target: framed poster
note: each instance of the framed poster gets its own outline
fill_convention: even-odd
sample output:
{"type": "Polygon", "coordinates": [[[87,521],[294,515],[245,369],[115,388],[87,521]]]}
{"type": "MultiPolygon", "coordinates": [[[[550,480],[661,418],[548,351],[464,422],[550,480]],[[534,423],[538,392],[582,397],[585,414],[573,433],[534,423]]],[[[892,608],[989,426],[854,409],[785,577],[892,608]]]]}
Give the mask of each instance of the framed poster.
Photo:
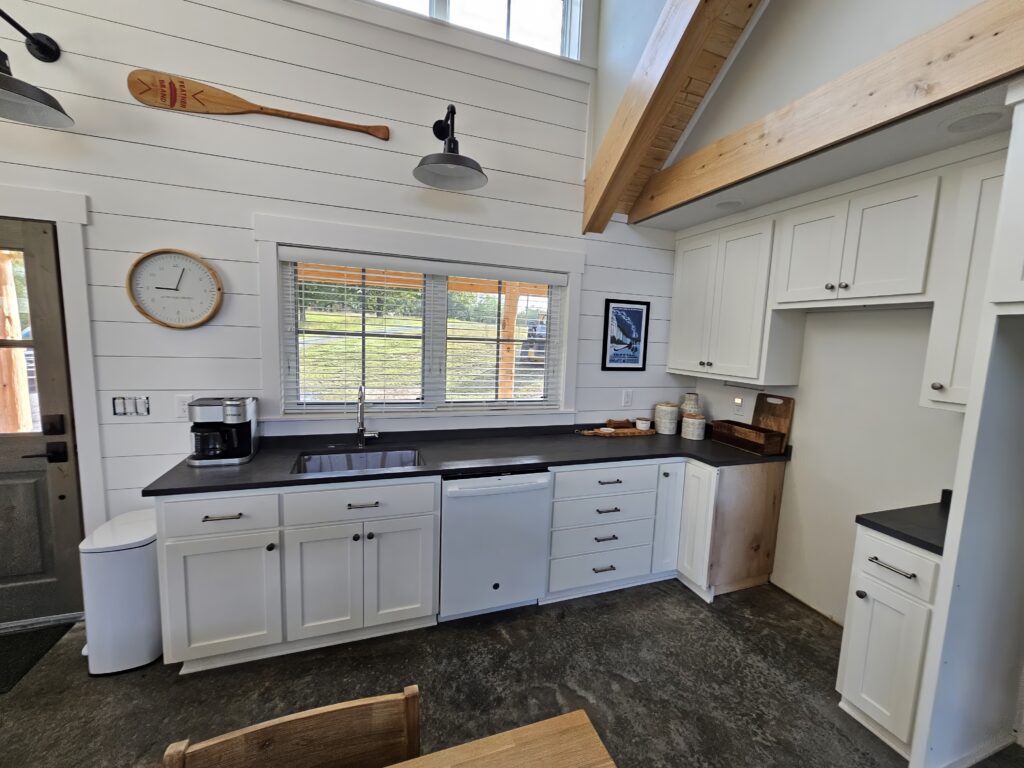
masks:
{"type": "Polygon", "coordinates": [[[650,302],[606,299],[605,305],[602,370],[621,370],[644,371],[646,367],[647,341],[649,322],[650,302]]]}

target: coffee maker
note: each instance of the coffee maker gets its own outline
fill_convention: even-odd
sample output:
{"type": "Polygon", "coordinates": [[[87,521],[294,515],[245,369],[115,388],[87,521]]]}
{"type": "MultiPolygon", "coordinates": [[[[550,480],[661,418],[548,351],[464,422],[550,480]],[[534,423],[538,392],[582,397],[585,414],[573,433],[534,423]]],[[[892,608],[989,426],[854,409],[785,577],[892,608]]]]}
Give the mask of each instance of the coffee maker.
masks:
{"type": "Polygon", "coordinates": [[[258,440],[257,427],[257,397],[204,397],[192,400],[188,405],[188,414],[192,424],[191,428],[193,452],[186,460],[188,465],[194,467],[236,465],[250,461],[256,453],[258,440]]]}

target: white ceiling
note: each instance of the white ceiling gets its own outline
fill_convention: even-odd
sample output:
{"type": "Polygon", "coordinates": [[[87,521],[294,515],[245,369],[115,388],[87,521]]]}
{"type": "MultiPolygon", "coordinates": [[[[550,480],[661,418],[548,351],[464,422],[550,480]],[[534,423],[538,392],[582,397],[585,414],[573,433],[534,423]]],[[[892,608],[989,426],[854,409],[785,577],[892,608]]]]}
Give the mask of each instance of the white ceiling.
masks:
{"type": "Polygon", "coordinates": [[[1010,129],[1010,111],[1005,105],[1006,85],[996,85],[916,116],[821,152],[694,201],[643,222],[645,226],[676,231],[808,191],[1010,129]],[[995,112],[1001,113],[1001,118],[977,130],[966,132],[949,132],[947,126],[964,116],[995,112]],[[734,205],[720,207],[723,202],[734,205]]]}

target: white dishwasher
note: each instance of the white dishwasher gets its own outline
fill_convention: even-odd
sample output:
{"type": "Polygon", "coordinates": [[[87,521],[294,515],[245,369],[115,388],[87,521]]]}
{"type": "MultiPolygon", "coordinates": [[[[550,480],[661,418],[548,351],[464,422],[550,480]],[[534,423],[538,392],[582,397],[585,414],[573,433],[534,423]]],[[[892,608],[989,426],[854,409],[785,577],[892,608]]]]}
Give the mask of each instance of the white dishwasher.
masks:
{"type": "Polygon", "coordinates": [[[440,619],[444,620],[537,602],[546,592],[553,479],[548,472],[443,481],[442,488],[440,619]]]}

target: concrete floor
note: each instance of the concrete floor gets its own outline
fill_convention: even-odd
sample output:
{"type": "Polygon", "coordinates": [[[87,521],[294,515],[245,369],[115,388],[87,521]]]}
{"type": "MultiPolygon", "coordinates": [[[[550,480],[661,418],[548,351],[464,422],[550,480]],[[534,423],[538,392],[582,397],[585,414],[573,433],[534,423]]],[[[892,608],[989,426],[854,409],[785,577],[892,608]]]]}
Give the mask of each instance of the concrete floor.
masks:
{"type": "MultiPolygon", "coordinates": [[[[423,750],[430,752],[578,708],[585,708],[619,767],[853,766],[866,768],[906,766],[904,761],[837,708],[834,687],[841,629],[772,586],[720,597],[710,608],[674,581],[569,602],[468,619],[428,629],[181,677],[176,668],[157,663],[141,670],[100,678],[90,678],[80,653],[84,630],[76,626],[0,702],[0,763],[13,766],[155,766],[168,742],[189,736],[194,741],[305,708],[391,691],[416,682],[422,690],[423,750]]],[[[989,768],[1024,766],[1024,750],[1014,748],[984,764],[989,768]]]]}

